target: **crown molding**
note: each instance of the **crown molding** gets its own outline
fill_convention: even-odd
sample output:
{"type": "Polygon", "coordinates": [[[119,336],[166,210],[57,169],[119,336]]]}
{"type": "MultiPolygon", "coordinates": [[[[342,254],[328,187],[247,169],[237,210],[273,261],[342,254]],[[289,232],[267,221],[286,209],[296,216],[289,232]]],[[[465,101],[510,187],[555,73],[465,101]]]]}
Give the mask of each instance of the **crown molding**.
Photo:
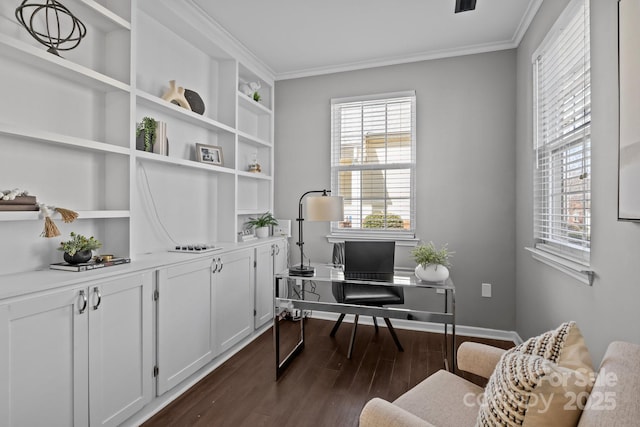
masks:
{"type": "Polygon", "coordinates": [[[435,51],[424,52],[419,54],[366,61],[362,61],[332,66],[311,68],[307,69],[281,73],[277,73],[275,76],[276,81],[329,74],[371,68],[394,65],[461,56],[504,50],[516,48],[518,46],[512,41],[467,46],[459,48],[435,51]]]}

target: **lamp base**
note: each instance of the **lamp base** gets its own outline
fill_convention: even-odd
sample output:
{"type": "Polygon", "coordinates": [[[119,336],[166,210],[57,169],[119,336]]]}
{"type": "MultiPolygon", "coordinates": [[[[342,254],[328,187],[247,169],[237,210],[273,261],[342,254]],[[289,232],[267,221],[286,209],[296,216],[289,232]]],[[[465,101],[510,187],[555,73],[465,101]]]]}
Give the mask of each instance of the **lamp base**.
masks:
{"type": "Polygon", "coordinates": [[[315,273],[315,268],[310,266],[300,265],[295,265],[297,266],[290,267],[289,270],[289,275],[294,276],[298,276],[309,277],[314,275],[315,273]]]}

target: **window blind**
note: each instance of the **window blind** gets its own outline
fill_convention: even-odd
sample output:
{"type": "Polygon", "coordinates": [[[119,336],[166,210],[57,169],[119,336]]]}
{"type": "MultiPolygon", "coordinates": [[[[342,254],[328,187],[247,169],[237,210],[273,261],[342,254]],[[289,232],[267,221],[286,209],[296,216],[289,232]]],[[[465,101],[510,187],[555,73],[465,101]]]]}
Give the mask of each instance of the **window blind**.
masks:
{"type": "Polygon", "coordinates": [[[345,217],[343,221],[332,224],[332,233],[343,233],[384,236],[414,237],[415,223],[415,93],[412,91],[366,97],[333,99],[331,103],[332,107],[332,194],[343,196],[345,217]]]}
{"type": "Polygon", "coordinates": [[[552,33],[533,57],[534,75],[534,141],[535,145],[534,208],[534,236],[537,248],[547,250],[568,258],[584,262],[589,262],[591,223],[591,197],[590,193],[591,173],[591,107],[589,1],[579,0],[572,3],[559,22],[561,29],[552,33]]]}

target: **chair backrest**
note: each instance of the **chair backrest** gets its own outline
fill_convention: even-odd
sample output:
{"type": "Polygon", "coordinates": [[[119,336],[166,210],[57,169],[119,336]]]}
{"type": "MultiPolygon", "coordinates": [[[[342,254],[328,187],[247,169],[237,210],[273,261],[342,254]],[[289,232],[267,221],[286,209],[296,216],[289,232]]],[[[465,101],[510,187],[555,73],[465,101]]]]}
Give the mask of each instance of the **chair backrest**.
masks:
{"type": "MultiPolygon", "coordinates": [[[[377,241],[347,241],[343,243],[334,243],[333,252],[333,263],[338,264],[344,264],[344,271],[345,279],[389,282],[393,280],[394,272],[395,242],[377,241]]],[[[332,292],[337,302],[345,302],[369,305],[404,304],[404,293],[402,287],[381,287],[374,285],[350,283],[332,282],[332,292]],[[372,295],[366,295],[368,290],[372,295]]]]}
{"type": "Polygon", "coordinates": [[[344,264],[345,274],[358,273],[380,273],[393,274],[394,270],[395,242],[391,241],[345,241],[344,264]]]}

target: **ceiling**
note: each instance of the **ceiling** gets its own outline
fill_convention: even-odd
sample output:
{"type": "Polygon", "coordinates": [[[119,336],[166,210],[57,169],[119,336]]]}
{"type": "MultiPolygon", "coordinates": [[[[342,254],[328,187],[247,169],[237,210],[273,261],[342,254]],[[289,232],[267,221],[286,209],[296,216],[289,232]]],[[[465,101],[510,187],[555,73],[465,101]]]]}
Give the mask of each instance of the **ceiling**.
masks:
{"type": "Polygon", "coordinates": [[[252,0],[192,0],[205,12],[262,62],[272,72],[276,79],[285,79],[378,66],[513,48],[518,45],[542,0],[477,0],[476,10],[454,14],[455,0],[252,0]]]}

